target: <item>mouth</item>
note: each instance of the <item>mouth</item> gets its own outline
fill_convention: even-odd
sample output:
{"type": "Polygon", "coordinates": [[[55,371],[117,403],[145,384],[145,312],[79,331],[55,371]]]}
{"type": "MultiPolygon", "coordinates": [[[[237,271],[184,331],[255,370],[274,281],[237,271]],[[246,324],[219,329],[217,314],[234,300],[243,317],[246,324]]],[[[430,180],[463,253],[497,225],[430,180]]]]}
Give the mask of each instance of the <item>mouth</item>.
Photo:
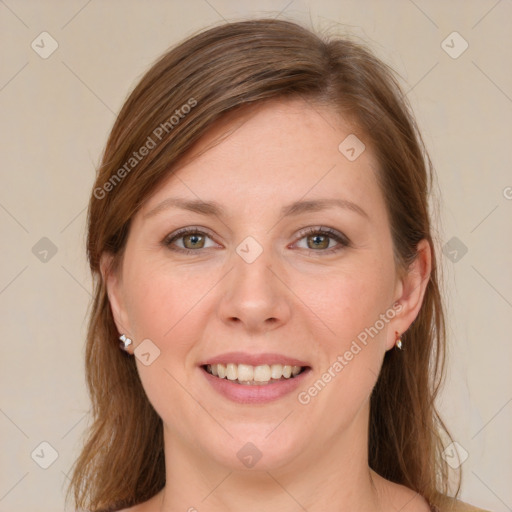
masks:
{"type": "Polygon", "coordinates": [[[264,364],[255,366],[247,364],[225,363],[227,364],[218,363],[216,364],[205,364],[200,366],[205,372],[214,377],[230,381],[235,384],[246,386],[263,386],[279,382],[292,380],[311,368],[307,366],[272,364],[264,364]]]}

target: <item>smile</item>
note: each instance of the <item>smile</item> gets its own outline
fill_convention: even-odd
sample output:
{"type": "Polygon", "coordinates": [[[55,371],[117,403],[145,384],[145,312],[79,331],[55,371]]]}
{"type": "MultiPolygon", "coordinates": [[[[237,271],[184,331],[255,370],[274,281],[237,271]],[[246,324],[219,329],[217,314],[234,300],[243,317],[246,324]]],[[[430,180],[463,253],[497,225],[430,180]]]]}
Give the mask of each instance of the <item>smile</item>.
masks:
{"type": "Polygon", "coordinates": [[[213,390],[228,400],[241,404],[261,405],[287,397],[294,397],[298,387],[303,386],[305,381],[312,372],[312,368],[308,366],[303,366],[272,364],[264,364],[253,366],[244,364],[226,363],[228,364],[216,363],[200,365],[200,370],[213,390]]]}
{"type": "Polygon", "coordinates": [[[254,366],[245,364],[226,363],[228,364],[208,364],[203,366],[204,370],[211,375],[222,379],[226,379],[235,383],[246,385],[266,385],[284,380],[292,379],[304,371],[307,367],[277,364],[266,364],[254,366]]]}

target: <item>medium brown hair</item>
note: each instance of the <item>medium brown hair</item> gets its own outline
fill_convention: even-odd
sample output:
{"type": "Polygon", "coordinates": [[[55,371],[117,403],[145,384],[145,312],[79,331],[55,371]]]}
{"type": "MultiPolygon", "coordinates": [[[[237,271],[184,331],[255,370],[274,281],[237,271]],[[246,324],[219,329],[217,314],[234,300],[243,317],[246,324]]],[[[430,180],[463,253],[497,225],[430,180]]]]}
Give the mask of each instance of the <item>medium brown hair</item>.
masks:
{"type": "MultiPolygon", "coordinates": [[[[86,347],[86,376],[92,403],[92,424],[83,450],[76,462],[70,486],[77,506],[92,511],[108,511],[135,505],[153,497],[165,484],[162,422],[148,400],[138,375],[134,359],[118,349],[118,337],[100,267],[100,257],[105,253],[113,255],[111,271],[119,267],[126,243],[132,217],[175,167],[180,158],[227,112],[268,99],[301,97],[312,104],[327,106],[357,127],[359,137],[372,149],[379,163],[378,177],[388,211],[397,268],[404,272],[417,255],[417,244],[425,238],[433,248],[428,202],[433,176],[432,165],[406,99],[392,70],[362,44],[340,37],[322,37],[295,23],[272,19],[256,19],[220,25],[194,35],[164,54],[143,77],[126,101],[110,133],[89,205],[87,251],[95,286],[86,347]],[[133,160],[143,145],[152,147],[143,158],[133,160]]],[[[416,490],[432,504],[440,505],[448,489],[448,469],[442,457],[443,435],[452,440],[433,403],[444,377],[445,355],[445,328],[436,257],[433,250],[431,272],[420,313],[403,337],[405,349],[387,351],[370,401],[369,466],[383,477],[416,490]]]]}

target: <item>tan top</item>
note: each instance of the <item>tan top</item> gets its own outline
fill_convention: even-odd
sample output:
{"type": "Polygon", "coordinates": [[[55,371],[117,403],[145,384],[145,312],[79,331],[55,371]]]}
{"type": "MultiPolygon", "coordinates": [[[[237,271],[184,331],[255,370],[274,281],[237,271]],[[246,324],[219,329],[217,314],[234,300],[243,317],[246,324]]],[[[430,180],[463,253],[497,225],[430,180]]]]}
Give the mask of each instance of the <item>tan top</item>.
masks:
{"type": "Polygon", "coordinates": [[[459,500],[455,500],[452,498],[447,499],[446,508],[444,507],[441,509],[435,506],[431,506],[432,512],[491,512],[486,510],[475,507],[473,505],[463,502],[459,500]]]}

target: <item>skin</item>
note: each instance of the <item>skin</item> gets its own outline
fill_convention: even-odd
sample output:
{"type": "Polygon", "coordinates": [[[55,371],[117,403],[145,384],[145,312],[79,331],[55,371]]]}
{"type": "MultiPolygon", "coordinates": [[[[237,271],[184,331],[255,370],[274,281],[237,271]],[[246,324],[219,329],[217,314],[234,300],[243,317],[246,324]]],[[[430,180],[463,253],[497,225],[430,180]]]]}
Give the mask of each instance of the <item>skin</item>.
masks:
{"type": "Polygon", "coordinates": [[[149,501],[129,509],[133,512],[219,511],[259,511],[263,508],[285,512],[355,511],[428,512],[427,501],[411,490],[381,478],[367,464],[369,396],[377,380],[385,352],[395,348],[395,332],[404,333],[419,313],[431,268],[431,249],[425,240],[418,245],[418,257],[405,275],[395,267],[389,222],[383,196],[376,180],[378,165],[369,147],[352,163],[337,148],[352,130],[347,123],[329,111],[296,99],[267,101],[229,116],[217,125],[194,147],[176,173],[170,176],[133,218],[122,265],[116,274],[107,274],[108,255],[102,259],[102,270],[118,330],[135,340],[130,352],[148,337],[161,352],[149,367],[135,359],[146,394],[163,421],[167,486],[149,501]],[[300,390],[307,390],[351,343],[396,303],[402,308],[307,406],[298,402],[297,391],[268,404],[234,404],[211,388],[198,365],[201,360],[229,351],[276,352],[307,361],[313,370],[300,390]],[[299,199],[342,198],[357,204],[367,216],[348,209],[333,208],[286,218],[279,216],[281,207],[299,199]],[[144,219],[146,214],[168,197],[218,201],[227,210],[224,217],[203,215],[172,207],[144,219]],[[161,243],[169,234],[191,225],[208,234],[204,239],[179,238],[172,246],[192,248],[191,255],[173,251],[161,243]],[[330,237],[315,244],[315,234],[302,235],[303,228],[326,226],[344,234],[351,242],[346,248],[330,237]],[[235,250],[248,235],[257,240],[263,251],[253,263],[247,263],[235,250]],[[245,468],[236,454],[248,441],[257,446],[263,457],[253,468],[245,468]],[[340,251],[326,253],[337,245],[340,251]]]}

